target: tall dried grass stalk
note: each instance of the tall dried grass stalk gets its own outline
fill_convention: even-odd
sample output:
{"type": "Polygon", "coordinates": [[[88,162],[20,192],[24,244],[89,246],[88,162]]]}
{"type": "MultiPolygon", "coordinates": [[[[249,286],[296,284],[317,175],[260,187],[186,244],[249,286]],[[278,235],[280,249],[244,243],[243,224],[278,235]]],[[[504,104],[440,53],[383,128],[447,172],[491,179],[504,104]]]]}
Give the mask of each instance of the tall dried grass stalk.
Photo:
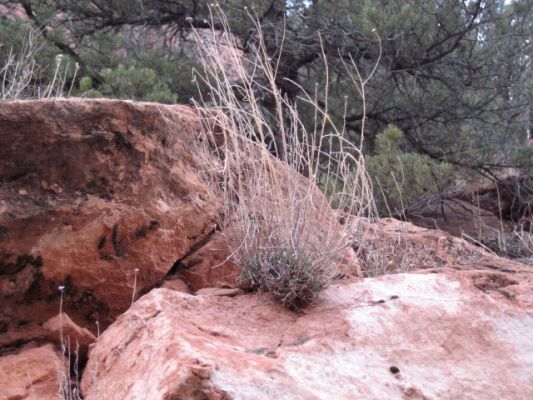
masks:
{"type": "Polygon", "coordinates": [[[38,29],[29,29],[18,52],[11,48],[6,58],[0,66],[0,100],[37,99],[50,98],[68,96],[72,90],[79,67],[77,63],[74,65],[73,76],[70,80],[71,84],[67,88],[68,75],[72,72],[72,67],[69,61],[65,61],[62,55],[58,54],[55,59],[55,64],[51,79],[47,84],[42,84],[40,76],[46,69],[41,67],[35,59],[43,47],[43,43],[40,39],[42,31],[38,29]]]}
{"type": "MultiPolygon", "coordinates": [[[[277,83],[277,69],[281,60],[272,59],[265,46],[261,26],[251,15],[257,33],[254,47],[246,55],[241,52],[224,14],[218,9],[214,9],[217,20],[224,31],[222,35],[213,29],[210,34],[195,32],[198,55],[204,70],[194,76],[208,89],[199,105],[203,113],[210,132],[209,148],[220,162],[206,173],[221,198],[223,208],[220,224],[225,238],[232,252],[231,257],[242,270],[242,279],[274,293],[286,305],[293,307],[312,302],[320,290],[328,284],[353,237],[358,234],[360,217],[374,217],[374,203],[361,149],[346,138],[343,126],[338,127],[328,113],[328,87],[329,77],[326,57],[322,51],[326,83],[320,98],[326,106],[319,107],[319,91],[309,94],[302,90],[298,101],[313,110],[313,121],[303,121],[297,106],[283,95],[277,83]],[[273,116],[260,106],[260,96],[272,98],[274,106],[273,116]],[[231,75],[220,61],[230,59],[231,75]]],[[[354,79],[360,93],[364,93],[364,86],[369,79],[354,79]]]]}

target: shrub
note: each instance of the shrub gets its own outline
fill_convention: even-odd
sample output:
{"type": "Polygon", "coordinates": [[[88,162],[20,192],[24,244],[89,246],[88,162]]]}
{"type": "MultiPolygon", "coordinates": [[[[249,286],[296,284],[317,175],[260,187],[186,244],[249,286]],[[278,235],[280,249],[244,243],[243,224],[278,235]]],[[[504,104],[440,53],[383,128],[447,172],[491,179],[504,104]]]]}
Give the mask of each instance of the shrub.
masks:
{"type": "Polygon", "coordinates": [[[281,248],[259,252],[248,260],[248,264],[244,265],[241,274],[241,279],[249,282],[254,287],[273,293],[281,302],[285,306],[289,308],[298,308],[312,303],[319,293],[328,284],[327,276],[322,269],[315,264],[313,260],[290,249],[281,248]]]}
{"type": "Polygon", "coordinates": [[[377,135],[374,155],[367,157],[367,169],[373,183],[374,195],[380,213],[401,216],[423,204],[429,199],[442,193],[452,182],[454,175],[450,164],[432,161],[427,155],[402,151],[403,137],[402,131],[394,125],[389,125],[385,130],[377,135]]]}
{"type": "Polygon", "coordinates": [[[177,100],[177,95],[173,93],[164,81],[156,73],[153,69],[144,67],[126,66],[120,64],[115,68],[107,68],[102,70],[100,75],[103,82],[96,90],[92,90],[92,80],[88,77],[83,77],[80,81],[80,91],[91,97],[105,97],[151,101],[165,103],[175,103],[177,100]]]}

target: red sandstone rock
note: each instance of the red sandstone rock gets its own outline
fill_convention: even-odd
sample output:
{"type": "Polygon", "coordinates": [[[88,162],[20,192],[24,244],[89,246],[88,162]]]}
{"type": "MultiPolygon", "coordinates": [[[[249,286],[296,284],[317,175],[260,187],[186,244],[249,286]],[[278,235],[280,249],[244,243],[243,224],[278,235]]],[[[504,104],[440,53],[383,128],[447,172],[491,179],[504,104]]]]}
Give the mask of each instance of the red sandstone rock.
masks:
{"type": "Polygon", "coordinates": [[[10,324],[26,319],[41,323],[58,312],[58,285],[65,285],[65,309],[77,322],[94,328],[92,321],[99,320],[103,326],[130,305],[137,267],[137,294],[148,290],[161,281],[177,260],[185,257],[197,243],[203,240],[213,228],[216,203],[197,173],[209,163],[205,155],[194,150],[194,137],[201,129],[197,114],[189,107],[108,100],[70,100],[60,100],[3,102],[0,108],[0,315],[0,320],[10,324]]]}
{"type": "Polygon", "coordinates": [[[417,225],[433,229],[440,229],[456,236],[460,237],[464,233],[474,238],[485,237],[489,231],[495,230],[499,230],[503,227],[507,231],[512,230],[509,223],[501,221],[493,210],[486,210],[464,200],[457,198],[445,199],[435,204],[428,205],[408,217],[409,221],[417,225]]]}
{"type": "Polygon", "coordinates": [[[73,355],[76,353],[82,359],[86,359],[88,349],[90,344],[96,341],[96,337],[88,330],[80,327],[73,322],[65,312],[48,320],[43,326],[47,333],[47,336],[50,341],[55,342],[58,348],[65,348],[65,351],[73,355]]]}
{"type": "MultiPolygon", "coordinates": [[[[95,331],[96,320],[103,328],[130,305],[134,287],[136,297],[163,283],[165,277],[176,263],[176,275],[187,283],[187,290],[195,291],[207,287],[234,287],[240,285],[238,268],[227,259],[229,252],[223,238],[213,231],[219,207],[218,200],[201,175],[218,162],[195,139],[204,138],[205,118],[189,107],[113,100],[69,100],[18,101],[3,102],[0,111],[0,333],[31,323],[41,325],[59,311],[59,286],[64,286],[64,309],[77,324],[95,331]]],[[[302,182],[304,191],[310,188],[304,177],[289,171],[280,163],[273,160],[282,186],[290,181],[302,182]]],[[[337,221],[335,213],[325,214],[323,208],[313,209],[308,218],[318,222],[337,221]]],[[[347,252],[344,262],[348,275],[358,275],[357,258],[347,252]]],[[[322,194],[315,188],[313,194],[317,204],[322,204],[322,194]]],[[[320,237],[308,237],[319,246],[320,237]]]]}
{"type": "Polygon", "coordinates": [[[237,295],[243,294],[242,290],[238,288],[204,288],[202,289],[201,289],[195,293],[196,295],[205,296],[224,296],[233,297],[237,295]]]}
{"type": "MultiPolygon", "coordinates": [[[[326,290],[320,302],[298,314],[283,309],[265,293],[232,297],[193,296],[164,289],[155,289],[141,299],[104,332],[96,346],[91,350],[88,364],[83,376],[82,387],[86,400],[107,398],[152,399],[399,399],[528,399],[533,397],[533,343],[530,338],[533,327],[533,310],[504,296],[496,297],[478,287],[469,272],[448,269],[442,274],[409,274],[391,275],[335,285],[326,290]]],[[[522,286],[522,282],[500,281],[503,285],[522,286]]],[[[531,293],[531,285],[523,287],[531,293]]]]}
{"type": "Polygon", "coordinates": [[[65,312],[61,317],[58,315],[45,322],[42,326],[32,322],[23,325],[16,328],[8,329],[0,335],[0,353],[7,350],[8,352],[21,346],[31,343],[42,345],[48,343],[55,343],[57,349],[61,351],[65,349],[65,355],[70,355],[81,360],[86,360],[88,349],[90,344],[96,341],[96,337],[88,330],[80,327],[73,322],[65,312]]]}
{"type": "Polygon", "coordinates": [[[0,358],[0,400],[50,400],[55,399],[60,400],[59,389],[60,378],[68,371],[64,361],[51,344],[40,347],[27,349],[15,355],[8,355],[0,358]]]}
{"type": "Polygon", "coordinates": [[[191,292],[190,288],[184,280],[177,276],[167,276],[167,277],[161,286],[163,288],[174,290],[182,292],[189,293],[191,292]]]}
{"type": "MultiPolygon", "coordinates": [[[[298,314],[283,309],[266,294],[243,294],[238,290],[224,288],[239,286],[237,266],[226,260],[229,252],[221,236],[212,233],[218,203],[197,173],[209,165],[211,157],[194,148],[193,136],[200,131],[198,116],[191,108],[119,101],[48,101],[3,103],[0,109],[0,354],[9,354],[22,344],[58,342],[58,320],[42,323],[58,312],[59,284],[64,286],[65,309],[80,326],[99,319],[102,327],[130,305],[135,279],[136,297],[157,285],[187,292],[193,289],[198,296],[161,289],[153,290],[105,331],[92,353],[82,383],[88,399],[134,399],[381,398],[533,398],[531,333],[533,301],[531,267],[496,257],[451,235],[389,219],[368,225],[366,232],[390,243],[401,237],[415,256],[416,274],[390,276],[330,286],[320,302],[298,314]],[[171,268],[176,273],[161,282],[171,268]],[[220,294],[242,294],[233,299],[220,294]]],[[[25,397],[30,387],[15,368],[4,386],[0,367],[0,395],[25,397]]],[[[337,278],[360,275],[358,259],[348,247],[337,278]]],[[[68,320],[63,333],[81,342],[84,353],[94,336],[68,320]]],[[[16,363],[29,349],[0,359],[0,363],[16,363]]],[[[58,354],[41,349],[50,362],[58,354]]],[[[287,171],[279,170],[282,181],[291,175],[287,171]]],[[[44,378],[31,384],[41,390],[44,378]]]]}
{"type": "Polygon", "coordinates": [[[414,246],[415,252],[413,256],[417,256],[417,268],[424,269],[450,267],[456,269],[468,270],[477,269],[511,271],[512,274],[520,274],[520,280],[528,279],[531,274],[526,271],[532,270],[527,266],[521,263],[497,256],[460,238],[443,231],[424,228],[408,222],[404,222],[391,218],[384,218],[373,224],[368,224],[367,231],[368,239],[392,243],[400,241],[414,246]]]}
{"type": "Polygon", "coordinates": [[[194,291],[208,287],[238,286],[239,271],[236,265],[232,261],[228,259],[230,252],[222,235],[216,233],[211,239],[198,250],[181,261],[178,271],[192,289],[194,291]]]}

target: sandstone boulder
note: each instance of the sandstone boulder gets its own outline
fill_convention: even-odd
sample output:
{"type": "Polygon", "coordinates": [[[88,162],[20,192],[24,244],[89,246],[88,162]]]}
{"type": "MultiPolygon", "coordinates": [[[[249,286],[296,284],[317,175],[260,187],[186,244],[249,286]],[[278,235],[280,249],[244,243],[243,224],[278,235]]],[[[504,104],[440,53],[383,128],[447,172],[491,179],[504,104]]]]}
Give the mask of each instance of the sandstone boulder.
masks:
{"type": "Polygon", "coordinates": [[[62,313],[48,320],[43,326],[46,331],[46,336],[48,340],[55,343],[58,348],[63,349],[72,355],[77,355],[80,359],[85,360],[89,349],[89,345],[96,341],[96,337],[89,330],[80,327],[73,322],[66,313],[62,313]]]}
{"type": "MultiPolygon", "coordinates": [[[[368,248],[376,253],[398,255],[400,260],[405,258],[409,260],[411,268],[399,272],[407,272],[414,269],[429,270],[436,272],[443,271],[447,268],[458,270],[473,270],[500,271],[513,276],[520,281],[531,283],[533,279],[531,272],[531,267],[519,262],[497,256],[463,239],[454,236],[444,231],[424,228],[416,225],[391,218],[383,218],[375,222],[367,224],[364,235],[354,242],[354,248],[361,255],[368,248]]],[[[367,269],[372,267],[364,264],[365,274],[367,269]]]]}
{"type": "Polygon", "coordinates": [[[27,349],[17,354],[0,357],[0,400],[31,400],[35,399],[44,400],[61,400],[60,391],[60,384],[62,377],[68,369],[63,359],[51,344],[40,347],[27,349]]]}
{"type": "Polygon", "coordinates": [[[498,210],[490,210],[484,209],[462,199],[453,197],[448,199],[443,199],[433,204],[429,204],[408,217],[409,221],[417,225],[433,229],[439,229],[447,232],[455,236],[460,237],[464,233],[474,238],[481,239],[492,230],[498,231],[503,227],[505,231],[512,230],[509,223],[501,221],[497,214],[498,210]]]}
{"type": "MultiPolygon", "coordinates": [[[[198,144],[199,139],[216,147],[222,144],[210,141],[204,129],[212,129],[216,139],[219,127],[205,121],[209,118],[191,107],[113,100],[56,99],[37,101],[4,101],[0,110],[0,334],[32,324],[40,326],[59,311],[60,286],[64,294],[64,309],[77,325],[96,331],[97,320],[103,329],[135,299],[157,286],[170,286],[176,289],[194,292],[207,287],[238,287],[239,268],[227,259],[230,252],[223,237],[214,230],[220,208],[220,196],[216,196],[205,178],[220,167],[220,159],[198,144]]],[[[320,191],[301,176],[273,159],[271,165],[283,189],[292,185],[306,197],[312,192],[313,204],[325,204],[320,191]]],[[[311,207],[308,239],[318,246],[322,242],[316,226],[337,223],[337,216],[328,207],[311,207]]],[[[344,259],[345,275],[359,275],[357,258],[347,249],[344,259]]],[[[257,149],[251,146],[249,157],[253,161],[257,149]]]]}
{"type": "Polygon", "coordinates": [[[211,287],[239,286],[239,271],[237,267],[229,258],[230,252],[223,236],[219,233],[215,233],[203,246],[180,262],[178,266],[178,273],[187,283],[193,291],[211,287]]]}
{"type": "Polygon", "coordinates": [[[64,351],[65,355],[69,355],[83,362],[86,360],[88,349],[90,344],[96,341],[96,337],[87,329],[81,327],[74,323],[66,313],[51,318],[42,325],[33,322],[29,322],[21,326],[7,330],[0,335],[0,354],[13,351],[22,346],[31,344],[42,345],[49,343],[54,343],[58,351],[64,351]]]}
{"type": "Polygon", "coordinates": [[[457,196],[475,204],[479,204],[482,208],[493,211],[496,215],[501,215],[504,220],[511,221],[518,223],[523,218],[531,218],[533,215],[533,206],[531,203],[531,197],[533,193],[531,186],[533,182],[533,174],[529,173],[521,175],[512,175],[505,177],[494,183],[472,188],[471,190],[466,190],[457,196]]]}
{"type": "MultiPolygon", "coordinates": [[[[166,289],[155,289],[141,299],[104,332],[91,352],[82,380],[82,389],[86,400],[107,399],[369,399],[528,399],[533,397],[533,343],[531,339],[533,311],[522,303],[482,290],[474,284],[484,282],[462,271],[447,269],[443,274],[403,274],[369,278],[356,282],[345,281],[328,288],[318,303],[297,314],[282,308],[266,294],[250,294],[236,297],[194,296],[166,289]]],[[[520,282],[502,280],[499,285],[522,286],[520,282]]]]}
{"type": "Polygon", "coordinates": [[[0,322],[12,327],[25,320],[41,323],[58,312],[59,285],[64,286],[65,308],[76,321],[94,329],[96,319],[104,326],[130,305],[135,279],[137,294],[144,293],[162,280],[177,260],[182,259],[213,230],[217,204],[198,173],[210,163],[206,156],[194,150],[195,137],[202,129],[197,113],[189,107],[109,100],[67,100],[20,101],[4,102],[0,108],[0,322]]]}

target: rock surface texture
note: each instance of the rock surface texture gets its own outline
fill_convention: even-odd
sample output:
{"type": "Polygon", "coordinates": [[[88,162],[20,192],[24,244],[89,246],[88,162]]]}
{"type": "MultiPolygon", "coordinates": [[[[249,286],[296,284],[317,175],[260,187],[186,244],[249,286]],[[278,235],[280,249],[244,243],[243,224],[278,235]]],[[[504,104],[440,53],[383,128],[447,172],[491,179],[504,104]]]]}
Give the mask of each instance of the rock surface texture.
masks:
{"type": "Polygon", "coordinates": [[[59,386],[61,377],[67,368],[65,362],[59,353],[49,344],[41,347],[33,348],[24,350],[18,354],[6,356],[0,358],[0,400],[61,400],[59,386]]]}
{"type": "Polygon", "coordinates": [[[460,237],[464,233],[472,237],[479,237],[483,227],[483,234],[490,230],[496,230],[505,229],[505,231],[512,230],[509,223],[501,222],[496,213],[491,210],[484,209],[464,200],[456,198],[445,199],[435,204],[428,205],[409,217],[409,221],[417,225],[433,229],[440,229],[450,233],[455,236],[460,237]]]}
{"type": "Polygon", "coordinates": [[[75,355],[81,359],[86,360],[87,355],[90,344],[94,343],[97,339],[90,331],[77,325],[69,318],[67,314],[63,313],[52,318],[42,325],[47,333],[47,338],[50,342],[55,343],[58,349],[64,348],[66,352],[75,355]]]}
{"type": "MultiPolygon", "coordinates": [[[[361,220],[361,230],[355,234],[338,270],[329,271],[335,280],[315,304],[296,313],[283,308],[269,294],[252,292],[238,280],[239,268],[226,258],[232,253],[215,227],[221,204],[204,179],[206,171],[219,171],[220,160],[205,152],[196,139],[204,139],[202,118],[193,108],[123,101],[70,99],[60,100],[3,102],[0,108],[0,400],[58,399],[61,387],[78,390],[74,374],[69,383],[67,360],[59,352],[66,342],[72,352],[78,347],[79,365],[70,365],[71,373],[80,367],[84,400],[188,400],[273,399],[277,400],[346,399],[533,399],[533,271],[530,266],[497,257],[449,234],[390,219],[375,221],[361,220]]],[[[305,216],[310,221],[339,221],[337,213],[316,209],[305,216]]],[[[280,167],[278,171],[282,184],[296,174],[280,167]]],[[[319,234],[310,236],[312,243],[321,244],[319,234]]]]}
{"type": "Polygon", "coordinates": [[[533,173],[528,173],[521,175],[511,175],[500,179],[495,183],[480,185],[468,186],[446,197],[429,202],[407,216],[408,220],[418,225],[434,229],[441,229],[461,238],[463,233],[473,238],[484,241],[488,240],[497,233],[510,233],[515,229],[533,232],[533,204],[531,204],[533,173]]]}
{"type": "MultiPolygon", "coordinates": [[[[215,233],[203,246],[180,262],[180,267],[177,274],[181,279],[185,281],[192,290],[196,291],[203,288],[216,287],[234,287],[239,285],[238,278],[239,273],[237,268],[233,262],[228,259],[230,252],[228,249],[223,237],[219,233],[215,233]]],[[[174,276],[170,275],[167,279],[171,279],[174,276]]]]}
{"type": "Polygon", "coordinates": [[[196,296],[165,289],[156,289],[145,296],[108,328],[92,351],[83,377],[82,388],[86,400],[107,399],[370,399],[533,399],[533,340],[533,312],[524,304],[510,300],[501,294],[479,290],[472,275],[450,270],[444,274],[400,274],[367,279],[357,282],[342,282],[329,288],[319,303],[299,314],[282,309],[266,295],[254,294],[234,297],[196,296]]]}
{"type": "Polygon", "coordinates": [[[103,327],[130,305],[137,268],[137,294],[146,292],[162,280],[177,260],[186,257],[195,245],[206,238],[213,229],[216,204],[198,174],[210,161],[194,149],[194,138],[201,130],[199,118],[192,108],[123,101],[68,99],[70,100],[4,102],[0,108],[0,323],[13,328],[24,319],[41,323],[58,312],[59,297],[58,286],[65,286],[65,307],[76,322],[93,328],[97,319],[103,327]]]}

